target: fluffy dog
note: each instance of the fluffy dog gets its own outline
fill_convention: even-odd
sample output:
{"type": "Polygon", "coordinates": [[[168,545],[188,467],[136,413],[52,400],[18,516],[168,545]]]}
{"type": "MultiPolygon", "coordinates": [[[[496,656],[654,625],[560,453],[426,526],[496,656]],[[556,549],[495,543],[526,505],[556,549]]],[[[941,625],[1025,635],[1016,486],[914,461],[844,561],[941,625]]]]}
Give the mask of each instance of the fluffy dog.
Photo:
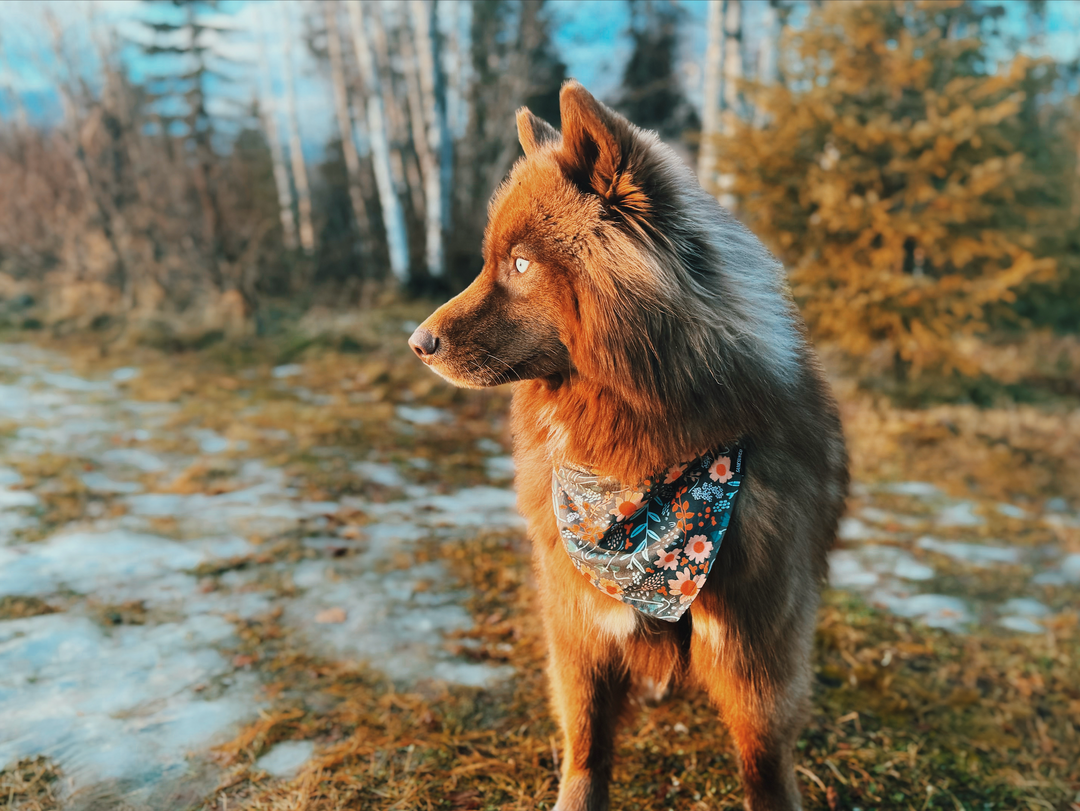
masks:
{"type": "Polygon", "coordinates": [[[819,593],[848,487],[847,461],[838,410],[786,286],[782,267],[754,236],[708,195],[669,147],[595,100],[581,85],[569,81],[560,92],[561,133],[523,108],[516,119],[524,155],[491,200],[481,273],[472,285],[429,317],[409,340],[418,357],[450,383],[473,388],[513,383],[512,426],[520,510],[528,520],[549,656],[550,692],[565,746],[557,811],[597,811],[607,809],[616,725],[634,685],[691,682],[706,690],[737,743],[747,809],[799,809],[793,754],[811,693],[811,650],[819,593]],[[638,572],[620,565],[636,553],[647,564],[638,572]],[[646,536],[660,546],[638,546],[646,536]]]}

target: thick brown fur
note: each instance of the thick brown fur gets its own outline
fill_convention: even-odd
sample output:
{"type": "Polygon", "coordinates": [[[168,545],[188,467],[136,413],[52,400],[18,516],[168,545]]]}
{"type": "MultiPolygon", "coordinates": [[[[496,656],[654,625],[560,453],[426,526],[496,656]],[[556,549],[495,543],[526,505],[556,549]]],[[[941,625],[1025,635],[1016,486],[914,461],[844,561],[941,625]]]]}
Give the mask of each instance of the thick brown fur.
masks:
{"type": "Polygon", "coordinates": [[[470,287],[431,316],[415,334],[439,339],[430,353],[416,350],[430,367],[455,384],[474,387],[514,383],[512,417],[520,510],[528,520],[548,645],[551,696],[565,739],[558,811],[606,810],[616,725],[634,685],[649,684],[659,692],[678,681],[705,688],[737,743],[748,809],[799,809],[792,754],[810,695],[810,652],[819,592],[847,489],[846,457],[837,408],[786,287],[782,269],[760,242],[705,193],[671,150],[598,102],[577,83],[567,82],[561,93],[561,133],[523,108],[517,118],[524,154],[491,201],[482,272],[470,287]],[[589,585],[569,561],[556,527],[550,493],[552,465],[564,460],[633,483],[686,457],[736,440],[746,448],[746,473],[727,534],[703,592],[678,624],[648,619],[589,585]]]}

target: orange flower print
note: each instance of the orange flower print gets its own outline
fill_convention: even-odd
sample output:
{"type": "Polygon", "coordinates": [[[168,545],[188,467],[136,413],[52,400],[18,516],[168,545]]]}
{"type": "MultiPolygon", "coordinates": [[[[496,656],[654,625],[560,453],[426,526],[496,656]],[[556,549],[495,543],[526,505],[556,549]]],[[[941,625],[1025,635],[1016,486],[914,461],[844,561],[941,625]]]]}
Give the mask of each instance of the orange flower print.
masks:
{"type": "Polygon", "coordinates": [[[674,512],[676,517],[680,521],[684,521],[689,518],[693,518],[693,513],[690,509],[689,501],[676,505],[676,508],[674,512]]]}
{"type": "Polygon", "coordinates": [[[614,516],[617,522],[621,522],[632,516],[644,505],[645,501],[643,493],[639,492],[632,492],[627,494],[625,499],[621,497],[625,494],[620,494],[617,498],[616,507],[609,512],[614,516]]]}
{"type": "Polygon", "coordinates": [[[596,575],[593,571],[587,568],[583,567],[579,569],[579,573],[586,579],[591,583],[595,580],[596,575]]]}
{"type": "Polygon", "coordinates": [[[691,561],[699,564],[705,562],[709,557],[713,549],[713,543],[707,539],[706,535],[695,535],[690,538],[686,546],[682,551],[691,561]]]}
{"type": "Polygon", "coordinates": [[[674,569],[678,566],[680,550],[662,551],[654,562],[654,565],[662,569],[674,569]]]}
{"type": "Polygon", "coordinates": [[[692,601],[697,595],[705,583],[706,575],[702,574],[693,577],[685,570],[679,570],[676,575],[676,580],[670,581],[668,585],[669,593],[673,596],[678,594],[680,599],[680,603],[686,603],[692,601]]]}
{"type": "Polygon", "coordinates": [[[670,467],[663,482],[666,484],[671,484],[680,478],[686,470],[687,464],[681,464],[670,467]]]}
{"type": "Polygon", "coordinates": [[[724,483],[730,480],[733,476],[729,457],[725,456],[716,459],[709,469],[710,478],[714,481],[724,483]]]}
{"type": "Polygon", "coordinates": [[[622,587],[616,581],[607,579],[600,579],[597,585],[602,591],[613,597],[620,599],[623,591],[622,587]]]}

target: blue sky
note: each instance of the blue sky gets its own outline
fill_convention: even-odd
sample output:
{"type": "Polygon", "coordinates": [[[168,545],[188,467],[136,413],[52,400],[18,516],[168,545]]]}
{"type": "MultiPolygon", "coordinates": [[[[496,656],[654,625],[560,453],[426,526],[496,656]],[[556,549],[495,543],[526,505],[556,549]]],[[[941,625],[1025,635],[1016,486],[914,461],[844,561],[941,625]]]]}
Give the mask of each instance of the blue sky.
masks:
{"type": "MultiPolygon", "coordinates": [[[[52,12],[64,31],[65,43],[85,76],[92,82],[99,66],[96,43],[114,34],[125,40],[143,36],[135,20],[170,13],[169,8],[154,9],[134,0],[6,0],[0,3],[0,116],[11,117],[10,91],[17,92],[31,117],[38,122],[54,122],[61,113],[55,86],[60,69],[51,49],[51,36],[44,15],[52,12]]],[[[318,152],[335,131],[328,80],[300,43],[303,15],[318,12],[316,4],[299,0],[225,0],[221,23],[238,30],[220,45],[237,64],[228,67],[238,80],[220,93],[245,102],[264,92],[264,82],[269,79],[269,92],[280,99],[283,90],[284,41],[287,35],[294,39],[293,55],[300,119],[306,151],[318,152]],[[259,74],[258,32],[264,32],[269,60],[269,77],[259,74]]],[[[627,6],[622,0],[550,0],[548,7],[557,46],[571,74],[602,98],[615,93],[630,48],[625,34],[629,21],[627,6]]],[[[705,47],[707,4],[704,0],[679,0],[683,10],[681,75],[689,97],[698,104],[701,88],[700,62],[705,47]]],[[[1076,58],[1080,53],[1080,3],[1075,0],[1049,0],[1044,49],[1060,59],[1076,58]]],[[[744,4],[749,50],[756,48],[754,21],[760,19],[764,0],[750,0],[744,4]]],[[[1008,26],[1021,30],[1026,21],[1026,4],[1017,0],[1007,2],[1008,26]]],[[[152,64],[129,48],[126,54],[128,67],[135,79],[142,80],[152,64]]],[[[452,13],[457,3],[440,3],[444,31],[453,23],[452,13]]],[[[398,3],[389,2],[385,12],[397,14],[398,3]]],[[[467,32],[466,20],[457,20],[467,32]]]]}

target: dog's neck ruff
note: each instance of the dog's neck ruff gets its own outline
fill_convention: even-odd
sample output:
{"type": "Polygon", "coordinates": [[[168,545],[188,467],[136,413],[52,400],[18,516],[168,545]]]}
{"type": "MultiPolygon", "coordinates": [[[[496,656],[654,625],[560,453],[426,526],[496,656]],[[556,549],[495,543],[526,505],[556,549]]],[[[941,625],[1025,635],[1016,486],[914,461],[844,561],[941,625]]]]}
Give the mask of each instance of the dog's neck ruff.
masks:
{"type": "Polygon", "coordinates": [[[555,465],[552,478],[554,514],[566,549],[576,568],[595,588],[651,617],[677,622],[699,594],[712,568],[730,520],[731,510],[743,476],[744,449],[737,445],[704,453],[689,461],[678,464],[632,488],[587,469],[555,465]]]}

